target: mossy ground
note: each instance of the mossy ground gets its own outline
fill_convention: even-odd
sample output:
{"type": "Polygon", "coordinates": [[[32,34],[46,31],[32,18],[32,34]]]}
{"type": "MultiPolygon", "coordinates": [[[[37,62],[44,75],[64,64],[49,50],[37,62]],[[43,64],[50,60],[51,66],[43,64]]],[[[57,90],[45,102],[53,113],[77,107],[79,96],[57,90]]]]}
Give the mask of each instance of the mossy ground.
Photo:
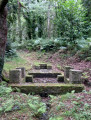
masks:
{"type": "Polygon", "coordinates": [[[51,98],[50,100],[51,108],[49,112],[49,120],[91,120],[91,91],[85,92],[87,91],[85,91],[81,93],[75,93],[74,95],[74,90],[72,93],[68,93],[64,95],[55,97],[56,96],[50,96],[51,98]]]}
{"type": "Polygon", "coordinates": [[[14,57],[14,58],[7,60],[4,65],[4,69],[6,72],[10,72],[8,71],[16,68],[19,67],[27,67],[28,69],[26,60],[20,57],[14,57]]]}
{"type": "Polygon", "coordinates": [[[1,87],[0,85],[0,92],[1,90],[0,95],[0,120],[5,120],[3,119],[10,120],[39,120],[40,116],[44,113],[46,112],[46,105],[42,102],[40,97],[38,95],[36,96],[27,95],[22,93],[17,92],[13,93],[15,92],[12,92],[12,89],[8,87],[7,89],[7,87],[2,85],[1,87]]]}

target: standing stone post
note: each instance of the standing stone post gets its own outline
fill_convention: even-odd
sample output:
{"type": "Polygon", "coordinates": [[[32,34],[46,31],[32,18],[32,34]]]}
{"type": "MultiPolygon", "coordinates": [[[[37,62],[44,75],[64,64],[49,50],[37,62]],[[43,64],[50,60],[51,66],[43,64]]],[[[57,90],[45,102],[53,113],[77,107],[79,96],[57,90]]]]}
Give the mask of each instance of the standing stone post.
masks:
{"type": "Polygon", "coordinates": [[[64,71],[64,82],[67,83],[68,83],[68,80],[66,80],[70,77],[69,76],[70,69],[74,69],[70,66],[65,66],[64,71]]]}
{"type": "Polygon", "coordinates": [[[25,81],[28,82],[33,82],[33,75],[28,75],[25,77],[25,81]]]}
{"type": "Polygon", "coordinates": [[[47,65],[47,69],[50,70],[52,69],[52,66],[51,65],[47,65]]]}
{"type": "Polygon", "coordinates": [[[9,75],[10,83],[20,83],[21,81],[21,69],[14,69],[16,70],[11,70],[9,71],[9,75]]]}
{"type": "Polygon", "coordinates": [[[47,69],[47,64],[45,63],[40,63],[42,64],[38,64],[40,65],[40,69],[47,69]]]}
{"type": "Polygon", "coordinates": [[[83,71],[79,70],[72,69],[71,68],[69,77],[70,83],[75,84],[81,84],[82,82],[81,78],[82,72],[83,71]]]}
{"type": "Polygon", "coordinates": [[[21,68],[17,68],[15,69],[20,69],[21,71],[21,77],[24,78],[25,78],[25,68],[23,67],[19,67],[21,68]]]}

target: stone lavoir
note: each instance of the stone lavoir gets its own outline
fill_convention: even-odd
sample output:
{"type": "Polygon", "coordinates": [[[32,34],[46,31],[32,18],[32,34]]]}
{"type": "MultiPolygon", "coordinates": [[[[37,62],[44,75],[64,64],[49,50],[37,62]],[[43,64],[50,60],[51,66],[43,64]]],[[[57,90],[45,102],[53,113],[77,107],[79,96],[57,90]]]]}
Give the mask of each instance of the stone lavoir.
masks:
{"type": "Polygon", "coordinates": [[[80,92],[84,89],[84,85],[82,83],[81,77],[82,71],[73,69],[73,68],[69,66],[65,66],[64,70],[64,74],[60,72],[56,72],[53,70],[51,64],[50,66],[46,64],[41,64],[43,63],[36,65],[34,65],[32,70],[28,71],[27,75],[26,73],[25,75],[25,68],[17,68],[14,70],[10,70],[9,75],[10,82],[9,85],[10,86],[15,89],[16,88],[18,88],[22,91],[20,92],[28,93],[32,94],[32,93],[36,94],[40,94],[45,93],[49,95],[50,94],[54,95],[59,94],[64,94],[68,92],[72,92],[70,91],[75,90],[75,92],[80,92]]]}

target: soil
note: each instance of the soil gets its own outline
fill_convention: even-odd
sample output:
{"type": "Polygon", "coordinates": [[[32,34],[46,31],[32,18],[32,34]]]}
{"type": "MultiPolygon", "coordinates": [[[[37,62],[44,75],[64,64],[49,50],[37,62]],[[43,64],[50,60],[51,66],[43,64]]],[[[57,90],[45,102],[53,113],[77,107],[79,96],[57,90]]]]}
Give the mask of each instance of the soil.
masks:
{"type": "Polygon", "coordinates": [[[33,81],[35,83],[58,83],[57,78],[34,78],[33,81]]]}

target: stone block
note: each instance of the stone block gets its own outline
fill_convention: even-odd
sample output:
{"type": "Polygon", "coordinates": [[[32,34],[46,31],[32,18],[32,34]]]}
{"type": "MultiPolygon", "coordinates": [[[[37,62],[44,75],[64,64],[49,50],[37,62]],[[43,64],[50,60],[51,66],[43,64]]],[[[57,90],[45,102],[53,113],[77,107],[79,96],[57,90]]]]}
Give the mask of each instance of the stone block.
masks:
{"type": "Polygon", "coordinates": [[[10,83],[20,83],[21,81],[21,69],[14,69],[16,70],[11,70],[9,71],[9,75],[10,83]]]}
{"type": "Polygon", "coordinates": [[[70,83],[75,84],[81,84],[82,82],[81,75],[82,77],[82,71],[80,70],[71,69],[70,71],[69,80],[70,78],[70,83]]]}
{"type": "Polygon", "coordinates": [[[69,83],[70,81],[68,77],[66,80],[66,83],[69,83]]]}
{"type": "Polygon", "coordinates": [[[33,82],[33,76],[32,75],[28,75],[25,77],[25,81],[28,82],[33,82]]]}
{"type": "Polygon", "coordinates": [[[21,77],[24,78],[25,78],[25,68],[24,67],[20,67],[15,69],[21,69],[21,77]]]}
{"type": "Polygon", "coordinates": [[[43,63],[40,63],[42,64],[38,64],[40,65],[40,69],[47,69],[47,64],[43,63]]]}
{"type": "Polygon", "coordinates": [[[53,68],[52,67],[51,65],[47,65],[47,69],[49,70],[53,68]]]}
{"type": "Polygon", "coordinates": [[[60,82],[64,82],[64,76],[62,75],[58,75],[57,77],[57,81],[60,82]]]}
{"type": "Polygon", "coordinates": [[[49,72],[29,72],[28,75],[33,75],[34,78],[57,78],[57,75],[61,75],[61,73],[55,72],[51,72],[47,71],[49,72]]]}
{"type": "Polygon", "coordinates": [[[33,68],[39,70],[40,69],[40,65],[36,65],[32,66],[35,67],[33,68]]]}
{"type": "Polygon", "coordinates": [[[65,66],[64,71],[64,82],[67,83],[67,78],[69,78],[70,69],[74,69],[70,66],[65,66]]]}
{"type": "Polygon", "coordinates": [[[41,94],[45,93],[43,94],[47,93],[47,95],[60,95],[65,94],[74,90],[76,91],[74,92],[82,92],[84,88],[84,85],[80,84],[65,84],[61,83],[63,84],[59,83],[54,83],[56,84],[52,83],[40,83],[42,84],[38,83],[32,83],[26,84],[28,83],[25,83],[21,84],[9,84],[9,86],[13,87],[11,88],[16,88],[16,87],[20,89],[21,91],[21,92],[29,94],[30,92],[30,94],[33,93],[38,94],[36,95],[43,93],[41,94]]]}

